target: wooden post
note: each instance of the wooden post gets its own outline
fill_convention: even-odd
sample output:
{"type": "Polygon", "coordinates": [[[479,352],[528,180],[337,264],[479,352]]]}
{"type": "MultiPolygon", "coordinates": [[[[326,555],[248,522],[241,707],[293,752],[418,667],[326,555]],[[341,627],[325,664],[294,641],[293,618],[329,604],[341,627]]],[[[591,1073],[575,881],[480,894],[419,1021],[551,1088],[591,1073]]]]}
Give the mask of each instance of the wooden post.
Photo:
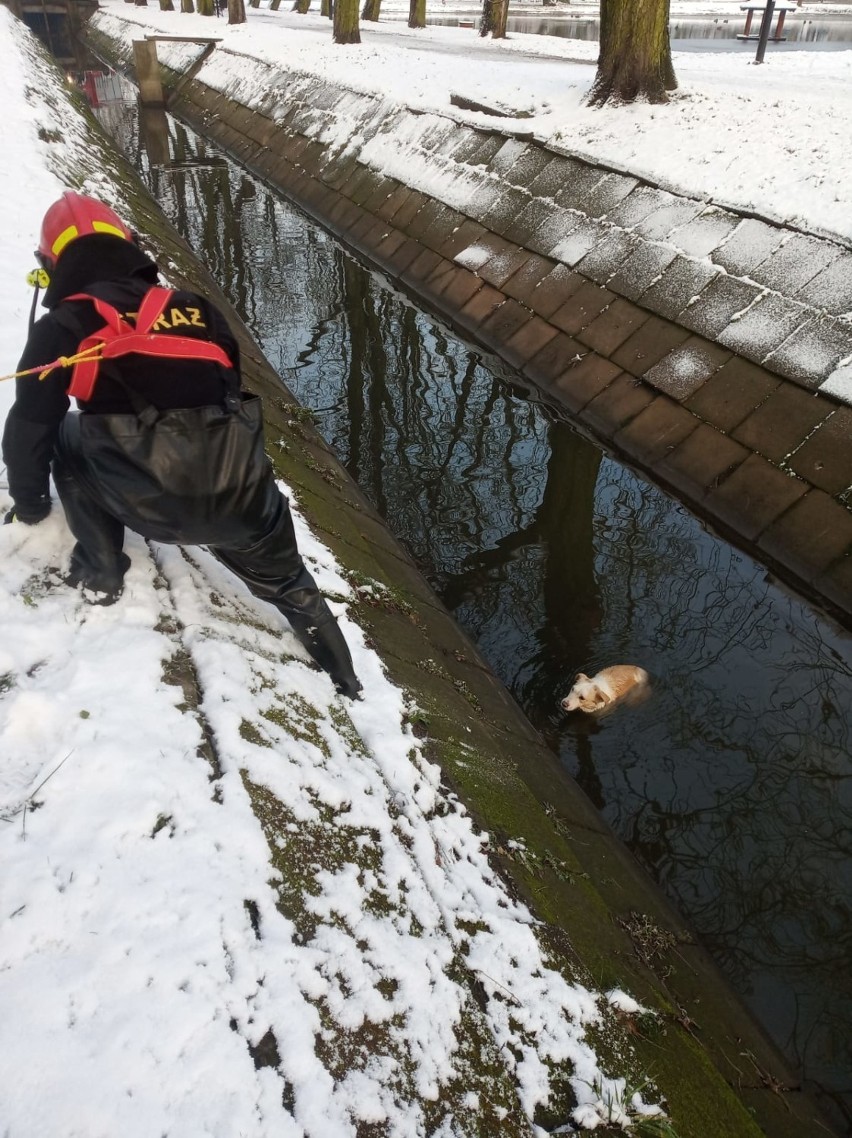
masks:
{"type": "Polygon", "coordinates": [[[142,137],[149,162],[153,166],[166,166],[170,161],[170,141],[167,117],[164,109],[144,105],[139,107],[139,118],[142,137]]]}
{"type": "Polygon", "coordinates": [[[160,107],[165,107],[165,99],[160,74],[156,40],[134,40],[133,45],[136,74],[139,87],[141,104],[145,106],[160,107]]]}

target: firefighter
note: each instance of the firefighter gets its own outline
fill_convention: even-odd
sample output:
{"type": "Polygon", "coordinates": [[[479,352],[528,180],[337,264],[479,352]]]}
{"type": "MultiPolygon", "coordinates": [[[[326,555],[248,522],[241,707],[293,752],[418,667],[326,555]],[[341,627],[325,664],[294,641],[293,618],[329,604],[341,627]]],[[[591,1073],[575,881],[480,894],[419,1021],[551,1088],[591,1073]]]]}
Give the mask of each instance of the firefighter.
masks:
{"type": "Polygon", "coordinates": [[[50,514],[50,471],[75,542],[66,581],[93,603],[110,604],[119,598],[130,562],[122,547],[125,527],[160,543],[205,545],[261,599],[274,605],[287,619],[300,642],[343,695],[356,699],[361,689],[343,634],[299,554],[287,501],[278,490],[263,445],[260,399],[241,390],[238,343],[220,312],[203,295],[160,287],[157,265],[139,249],[135,235],[109,207],[97,200],[68,190],[46,211],[36,256],[48,278],[43,304],[49,312],[32,325],[18,371],[16,399],[7,419],[2,445],[13,506],[4,520],[35,525],[50,514]],[[73,397],[80,413],[69,409],[73,397]]]}

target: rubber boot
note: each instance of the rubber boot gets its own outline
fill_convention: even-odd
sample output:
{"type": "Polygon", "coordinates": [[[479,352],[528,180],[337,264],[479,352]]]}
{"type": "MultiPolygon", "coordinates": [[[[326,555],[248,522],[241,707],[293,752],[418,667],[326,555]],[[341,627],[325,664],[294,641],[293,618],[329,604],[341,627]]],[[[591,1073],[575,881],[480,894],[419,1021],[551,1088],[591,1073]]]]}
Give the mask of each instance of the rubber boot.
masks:
{"type": "Polygon", "coordinates": [[[263,536],[252,545],[243,549],[228,549],[210,546],[210,551],[248,586],[253,595],[275,606],[288,621],[298,639],[317,665],[330,676],[338,691],[349,698],[357,698],[362,686],[355,673],[348,647],[336,620],[299,554],[291,517],[286,501],[272,484],[268,510],[271,519],[263,536]]]}
{"type": "Polygon", "coordinates": [[[82,587],[85,599],[94,604],[107,605],[114,603],[122,594],[124,577],[130,565],[130,559],[123,551],[124,525],[101,507],[74,475],[72,467],[58,455],[53,462],[54,481],[64,509],[69,528],[77,540],[72,552],[69,570],[63,581],[71,587],[82,587]]]}
{"type": "Polygon", "coordinates": [[[336,689],[341,695],[353,699],[358,699],[363,687],[355,673],[348,647],[337,622],[323,599],[315,607],[318,611],[319,619],[311,619],[288,611],[287,618],[297,638],[317,665],[329,675],[336,689]]]}
{"type": "Polygon", "coordinates": [[[112,605],[122,596],[124,589],[123,579],[131,564],[130,559],[125,553],[119,551],[116,570],[107,576],[99,575],[91,570],[86,552],[78,542],[74,548],[68,573],[62,578],[65,584],[73,588],[81,587],[84,599],[90,604],[104,606],[112,605]]]}

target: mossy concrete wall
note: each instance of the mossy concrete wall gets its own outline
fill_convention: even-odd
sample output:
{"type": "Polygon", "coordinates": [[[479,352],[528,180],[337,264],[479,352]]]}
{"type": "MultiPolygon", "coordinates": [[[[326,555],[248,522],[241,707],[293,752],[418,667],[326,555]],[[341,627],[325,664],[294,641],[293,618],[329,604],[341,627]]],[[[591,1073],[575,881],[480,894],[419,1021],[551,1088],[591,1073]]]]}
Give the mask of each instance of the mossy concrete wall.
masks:
{"type": "MultiPolygon", "coordinates": [[[[383,588],[366,590],[353,615],[366,629],[392,680],[412,693],[423,714],[417,723],[428,752],[481,826],[491,834],[496,865],[539,917],[555,963],[569,975],[602,990],[618,985],[661,1014],[661,1029],[651,1038],[637,1033],[624,1038],[665,1094],[679,1138],[746,1138],[762,1134],[783,1138],[830,1131],[814,1105],[683,922],[558,763],[472,643],[464,635],[289,394],[208,273],[170,226],[129,169],[122,168],[121,179],[135,202],[134,223],[147,235],[176,282],[206,291],[228,315],[239,335],[246,383],[264,398],[269,452],[278,472],[294,490],[311,524],[356,584],[378,582],[383,588]]],[[[313,210],[360,240],[344,222],[348,217],[360,234],[388,226],[356,205],[296,163],[313,144],[283,135],[275,138],[274,163],[281,163],[280,150],[290,154],[274,179],[295,188],[298,201],[322,200],[313,210]]],[[[253,141],[262,124],[250,111],[226,104],[192,82],[186,116],[269,177],[274,171],[258,158],[273,136],[274,123],[265,123],[267,143],[253,141]]],[[[397,229],[384,251],[408,281],[423,282],[413,264],[436,256],[397,229]]],[[[109,42],[95,35],[98,52],[119,62],[109,42]]],[[[475,292],[488,287],[478,277],[475,292]]]]}

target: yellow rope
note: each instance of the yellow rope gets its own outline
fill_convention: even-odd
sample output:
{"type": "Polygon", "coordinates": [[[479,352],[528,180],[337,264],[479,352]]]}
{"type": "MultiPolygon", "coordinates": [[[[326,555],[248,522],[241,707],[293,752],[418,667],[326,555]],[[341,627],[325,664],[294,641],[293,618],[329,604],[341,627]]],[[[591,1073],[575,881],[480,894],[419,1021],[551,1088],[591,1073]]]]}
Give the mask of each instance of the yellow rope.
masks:
{"type": "Polygon", "coordinates": [[[38,380],[42,382],[49,373],[56,369],[70,367],[77,363],[100,359],[105,345],[101,343],[70,356],[61,356],[49,364],[37,366],[0,377],[0,382],[10,379],[14,379],[38,373],[38,380]]]}

